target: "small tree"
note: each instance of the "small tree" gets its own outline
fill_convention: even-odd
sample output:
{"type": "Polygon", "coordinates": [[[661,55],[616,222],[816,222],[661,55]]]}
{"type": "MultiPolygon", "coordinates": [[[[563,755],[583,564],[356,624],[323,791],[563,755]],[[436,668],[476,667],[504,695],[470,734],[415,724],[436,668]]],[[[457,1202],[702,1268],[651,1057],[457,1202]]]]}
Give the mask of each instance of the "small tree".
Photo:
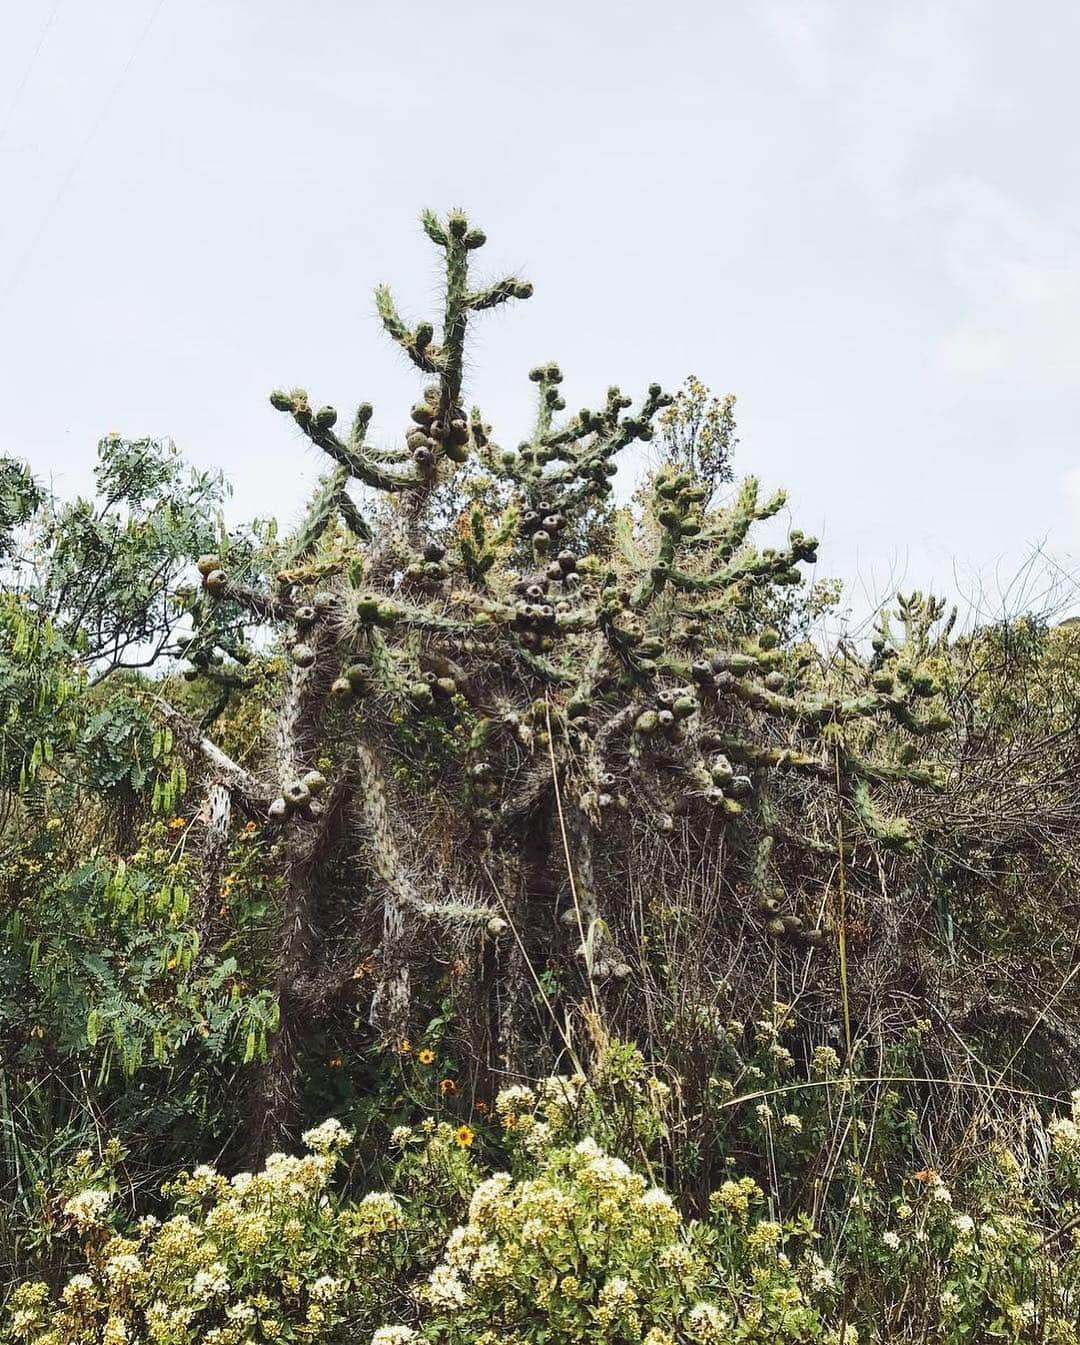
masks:
{"type": "Polygon", "coordinates": [[[755,905],[764,950],[829,951],[830,923],[773,888],[772,851],[777,845],[835,861],[837,828],[883,852],[910,844],[908,824],[879,810],[873,789],[884,782],[933,783],[912,749],[882,760],[856,751],[862,725],[890,724],[913,743],[944,725],[929,664],[937,606],[918,598],[903,606],[904,637],[882,630],[874,664],[851,663],[834,691],[809,650],[786,648],[763,618],[763,596],[800,584],[818,543],[795,528],[782,545],[757,549],[750,533],[785,504],[749,477],[725,507],[708,508],[714,485],[726,475],[733,430],[730,404],[702,412],[705,424],[649,484],[643,511],[614,510],[610,495],[620,453],[648,438],[673,401],[654,383],[637,403],[612,386],[600,404],[566,415],[559,366],[547,362],[531,370],[537,404],[533,432],[516,449],[499,446],[480,409],[464,403],[466,345],[473,317],[532,293],[517,276],[478,285],[470,268],[485,235],[456,210],[443,219],[425,212],[422,227],[445,261],[442,323],[407,323],[386,287],[375,293],[382,324],[426,381],[396,444],[373,443],[366,401],[343,430],[335,408],[313,404],[305,390],[275,391],[270,399],[329,460],[329,469],[295,534],[272,554],[229,543],[198,561],[203,592],[190,595],[192,672],[228,692],[249,682],[245,627],[278,631],[286,657],[271,746],[253,766],[241,766],[169,704],[159,710],[200,749],[207,763],[204,882],[210,895],[219,883],[234,806],[279,828],[273,863],[280,880],[279,1030],[272,1041],[255,1112],[256,1147],[265,1150],[296,1128],[305,1041],[349,996],[367,995],[371,1026],[390,1045],[409,1034],[415,969],[431,959],[454,966],[478,1061],[512,1071],[559,1025],[539,1020],[555,993],[629,1004],[649,962],[643,916],[627,898],[644,873],[663,886],[670,856],[707,886],[718,872],[733,905],[755,905]]]}

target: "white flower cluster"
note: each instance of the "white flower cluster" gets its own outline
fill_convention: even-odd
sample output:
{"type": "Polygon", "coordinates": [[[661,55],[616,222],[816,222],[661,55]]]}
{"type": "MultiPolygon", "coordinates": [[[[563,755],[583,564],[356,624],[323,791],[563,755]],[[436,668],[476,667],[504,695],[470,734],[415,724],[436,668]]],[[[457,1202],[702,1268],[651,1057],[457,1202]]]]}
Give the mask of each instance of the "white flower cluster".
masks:
{"type": "Polygon", "coordinates": [[[73,1195],[64,1205],[64,1212],[79,1232],[85,1232],[100,1225],[111,1203],[111,1194],[107,1191],[95,1188],[87,1188],[73,1195]]]}

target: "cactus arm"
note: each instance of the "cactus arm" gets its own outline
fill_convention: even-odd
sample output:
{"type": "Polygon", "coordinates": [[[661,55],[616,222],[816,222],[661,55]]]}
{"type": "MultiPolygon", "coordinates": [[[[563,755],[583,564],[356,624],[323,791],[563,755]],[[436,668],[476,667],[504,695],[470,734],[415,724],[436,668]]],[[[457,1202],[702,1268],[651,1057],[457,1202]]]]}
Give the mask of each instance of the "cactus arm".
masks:
{"type": "Polygon", "coordinates": [[[342,489],[338,502],[338,507],[342,520],[357,539],[363,542],[372,542],[374,534],[370,526],[351,497],[342,489]]]}
{"type": "Polygon", "coordinates": [[[396,308],[390,290],[385,286],[379,286],[375,293],[377,310],[387,333],[405,352],[416,367],[425,373],[435,375],[441,373],[443,361],[439,350],[431,345],[433,330],[431,323],[423,322],[411,329],[402,320],[396,308]]]}
{"type": "Polygon", "coordinates": [[[482,311],[496,307],[512,299],[526,299],[534,292],[531,284],[516,277],[506,277],[480,290],[470,291],[465,295],[464,302],[472,311],[482,311]]]}
{"type": "Polygon", "coordinates": [[[223,784],[233,792],[249,814],[264,815],[269,804],[269,796],[252,774],[229,757],[185,714],[178,710],[162,697],[155,695],[150,698],[150,704],[182,741],[205,758],[223,784]]]}

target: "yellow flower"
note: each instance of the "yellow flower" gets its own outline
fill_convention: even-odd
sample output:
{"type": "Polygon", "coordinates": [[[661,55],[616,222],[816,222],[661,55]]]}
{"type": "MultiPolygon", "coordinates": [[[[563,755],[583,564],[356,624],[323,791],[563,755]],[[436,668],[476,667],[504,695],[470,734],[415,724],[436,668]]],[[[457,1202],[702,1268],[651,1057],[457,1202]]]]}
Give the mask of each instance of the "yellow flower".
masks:
{"type": "Polygon", "coordinates": [[[404,1054],[411,1053],[412,1047],[411,1041],[407,1038],[405,1038],[400,1041],[398,1048],[399,1053],[404,1054]]]}
{"type": "Polygon", "coordinates": [[[454,1139],[458,1146],[462,1148],[467,1148],[472,1144],[474,1137],[474,1133],[470,1127],[466,1125],[461,1125],[454,1133],[454,1139]]]}
{"type": "Polygon", "coordinates": [[[186,824],[186,818],[178,816],[171,819],[167,824],[168,828],[172,830],[177,830],[183,828],[186,824]]]}
{"type": "Polygon", "coordinates": [[[429,1048],[423,1048],[418,1053],[417,1058],[420,1064],[426,1066],[432,1064],[435,1059],[435,1052],[429,1048]]]}

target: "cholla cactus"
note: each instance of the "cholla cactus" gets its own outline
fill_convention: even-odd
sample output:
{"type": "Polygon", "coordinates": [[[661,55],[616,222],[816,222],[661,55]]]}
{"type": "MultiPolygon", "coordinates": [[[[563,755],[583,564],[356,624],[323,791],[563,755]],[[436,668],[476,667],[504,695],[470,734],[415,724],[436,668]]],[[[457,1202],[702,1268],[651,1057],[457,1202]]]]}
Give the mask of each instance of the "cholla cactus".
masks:
{"type": "Polygon", "coordinates": [[[381,322],[426,381],[396,444],[371,442],[371,405],[362,403],[343,432],[335,408],[314,405],[305,390],[275,391],[270,399],[330,461],[330,471],[272,572],[252,574],[248,558],[202,557],[195,668],[230,693],[250,681],[250,656],[235,632],[246,622],[274,626],[288,651],[272,755],[258,769],[241,768],[188,724],[210,767],[208,867],[218,868],[229,799],[280,829],[276,853],[282,881],[279,997],[282,1013],[257,1118],[266,1145],[294,1124],[299,1059],[307,1030],[359,984],[353,970],[375,951],[370,1023],[390,1045],[408,1034],[412,969],[426,958],[457,948],[501,1064],[517,1061],[530,1031],[522,1017],[536,968],[552,958],[595,999],[633,978],[643,953],[623,936],[618,875],[630,849],[661,849],[676,831],[701,851],[732,835],[731,858],[755,898],[764,946],[828,949],[829,928],[788,908],[771,887],[772,848],[779,843],[835,855],[834,835],[816,836],[781,807],[785,777],[835,796],[853,827],[884,848],[909,845],[909,829],[874,802],[874,786],[893,781],[933,783],[913,755],[873,761],[857,752],[860,725],[892,723],[914,742],[939,728],[929,628],[939,611],[921,599],[902,609],[910,637],[897,645],[885,628],[872,666],[852,661],[842,695],[807,653],[789,650],[762,618],[769,592],[802,582],[802,566],[816,560],[816,539],[792,529],[784,545],[757,550],[749,535],[785,505],[749,478],[726,507],[709,508],[712,484],[670,464],[653,478],[639,516],[612,510],[612,481],[625,448],[652,437],[655,418],[672,400],[654,383],[637,403],[612,386],[600,405],[566,415],[557,364],[532,370],[538,405],[533,433],[514,450],[499,447],[480,410],[463,402],[466,341],[473,316],[532,293],[516,276],[478,286],[469,267],[485,236],[459,212],[423,215],[423,228],[446,262],[443,324],[405,322],[386,288],[376,291],[381,322]]]}

